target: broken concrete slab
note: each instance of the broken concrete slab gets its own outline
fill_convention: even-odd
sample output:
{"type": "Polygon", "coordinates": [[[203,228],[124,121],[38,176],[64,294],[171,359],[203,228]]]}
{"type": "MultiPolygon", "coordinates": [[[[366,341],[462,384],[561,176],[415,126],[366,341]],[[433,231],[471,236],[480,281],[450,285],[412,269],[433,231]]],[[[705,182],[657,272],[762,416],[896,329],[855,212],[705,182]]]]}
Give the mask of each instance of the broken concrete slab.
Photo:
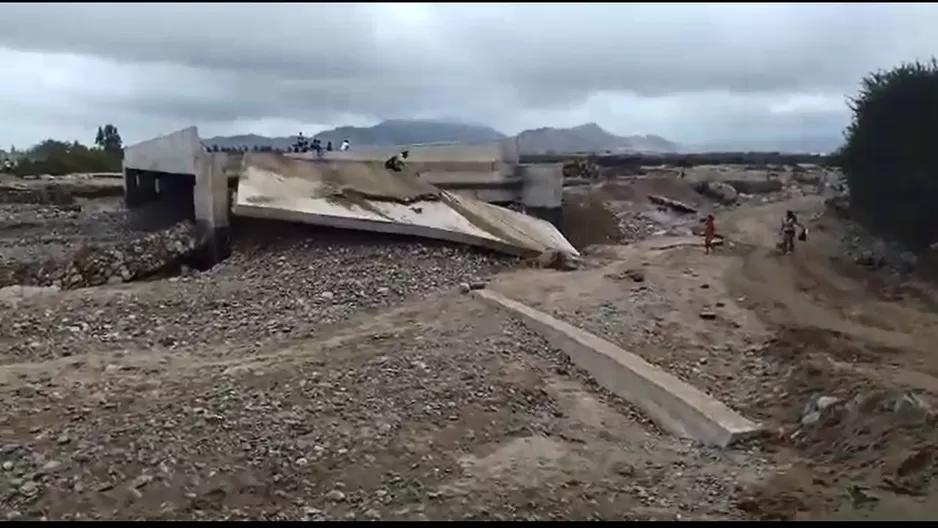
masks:
{"type": "Polygon", "coordinates": [[[648,199],[653,203],[667,207],[681,213],[696,214],[697,210],[696,208],[683,202],[658,195],[649,195],[648,199]]]}
{"type": "Polygon", "coordinates": [[[321,159],[305,159],[268,153],[249,153],[244,155],[233,213],[242,216],[282,220],[333,227],[419,236],[479,246],[520,256],[534,256],[549,250],[557,250],[575,256],[579,253],[550,222],[477,200],[468,196],[444,191],[405,172],[394,173],[373,162],[321,159]]]}
{"type": "Polygon", "coordinates": [[[657,367],[607,341],[523,304],[487,290],[473,292],[478,298],[493,306],[509,310],[533,330],[541,334],[552,344],[567,354],[576,365],[591,374],[602,386],[637,406],[662,428],[678,436],[692,439],[712,445],[724,447],[760,432],[760,427],[732,410],[722,403],[657,367]]]}

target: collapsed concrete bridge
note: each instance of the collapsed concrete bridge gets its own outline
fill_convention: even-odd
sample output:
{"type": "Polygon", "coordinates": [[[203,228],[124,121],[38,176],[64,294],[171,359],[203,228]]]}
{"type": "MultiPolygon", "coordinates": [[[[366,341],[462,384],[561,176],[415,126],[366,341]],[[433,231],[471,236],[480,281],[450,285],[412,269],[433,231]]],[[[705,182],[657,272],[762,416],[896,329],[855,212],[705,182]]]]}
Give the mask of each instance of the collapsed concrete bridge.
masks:
{"type": "Polygon", "coordinates": [[[321,158],[313,154],[245,153],[209,152],[201,142],[194,126],[125,148],[124,163],[124,196],[132,217],[141,227],[158,229],[188,218],[197,222],[203,249],[200,258],[210,265],[227,257],[230,250],[230,215],[288,221],[324,226],[420,236],[475,245],[522,256],[554,250],[578,254],[560,232],[563,179],[561,164],[521,165],[510,144],[470,145],[440,145],[408,147],[411,154],[406,173],[391,173],[383,168],[383,161],[395,152],[395,148],[366,148],[343,152],[326,152],[321,158]],[[518,213],[495,204],[521,203],[528,214],[518,213]]]}

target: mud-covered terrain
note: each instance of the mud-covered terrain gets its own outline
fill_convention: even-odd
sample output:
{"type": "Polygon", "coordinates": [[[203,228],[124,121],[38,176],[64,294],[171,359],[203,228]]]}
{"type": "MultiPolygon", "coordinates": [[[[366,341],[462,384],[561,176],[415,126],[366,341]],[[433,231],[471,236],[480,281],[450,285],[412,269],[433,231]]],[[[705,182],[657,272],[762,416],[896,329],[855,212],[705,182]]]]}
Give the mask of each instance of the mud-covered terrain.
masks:
{"type": "Polygon", "coordinates": [[[933,518],[936,434],[933,407],[938,388],[933,346],[938,321],[929,287],[905,277],[883,294],[881,270],[859,265],[841,252],[846,223],[825,211],[816,181],[786,173],[778,191],[738,195],[731,203],[698,181],[741,180],[740,168],[703,168],[710,176],[678,170],[601,184],[583,192],[612,218],[605,245],[584,250],[583,269],[567,273],[522,267],[510,258],[443,244],[264,223],[240,224],[232,258],[209,271],[63,291],[47,288],[0,289],[0,513],[4,519],[565,519],[722,519],[933,518]],[[565,356],[514,320],[459,292],[467,284],[487,281],[489,288],[563,318],[635,352],[766,426],[766,436],[720,451],[661,433],[629,404],[601,390],[565,356]],[[794,256],[775,253],[779,214],[794,208],[812,232],[794,256]],[[707,256],[694,234],[703,215],[713,212],[724,244],[707,256]],[[652,202],[651,194],[694,207],[692,214],[652,202]]]}

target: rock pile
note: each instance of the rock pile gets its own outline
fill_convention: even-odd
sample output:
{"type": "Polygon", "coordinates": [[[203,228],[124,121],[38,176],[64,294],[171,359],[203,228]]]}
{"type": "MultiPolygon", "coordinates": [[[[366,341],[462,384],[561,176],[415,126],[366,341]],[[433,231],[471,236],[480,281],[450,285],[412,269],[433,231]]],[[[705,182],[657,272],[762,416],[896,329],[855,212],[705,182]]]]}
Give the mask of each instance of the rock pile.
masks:
{"type": "Polygon", "coordinates": [[[81,206],[76,204],[59,206],[31,205],[10,205],[0,204],[0,229],[16,227],[26,224],[39,224],[49,220],[64,219],[68,220],[77,218],[81,212],[81,206]]]}
{"type": "Polygon", "coordinates": [[[575,158],[565,162],[562,170],[565,178],[597,179],[601,176],[602,172],[599,166],[592,161],[586,158],[575,158]]]}
{"type": "Polygon", "coordinates": [[[74,197],[71,194],[67,193],[56,187],[16,188],[18,187],[2,187],[0,190],[0,203],[13,204],[11,203],[26,204],[70,205],[75,203],[74,197]]]}
{"type": "Polygon", "coordinates": [[[738,199],[738,191],[730,184],[718,181],[701,181],[695,187],[696,191],[717,201],[722,204],[727,205],[735,204],[738,199]]]}
{"type": "Polygon", "coordinates": [[[53,286],[63,289],[73,289],[110,283],[126,282],[152,274],[178,261],[196,248],[197,242],[194,225],[184,222],[163,231],[146,235],[140,238],[105,247],[90,245],[83,246],[69,258],[63,261],[50,261],[38,263],[22,263],[10,264],[0,267],[0,287],[18,284],[34,286],[53,286]]]}

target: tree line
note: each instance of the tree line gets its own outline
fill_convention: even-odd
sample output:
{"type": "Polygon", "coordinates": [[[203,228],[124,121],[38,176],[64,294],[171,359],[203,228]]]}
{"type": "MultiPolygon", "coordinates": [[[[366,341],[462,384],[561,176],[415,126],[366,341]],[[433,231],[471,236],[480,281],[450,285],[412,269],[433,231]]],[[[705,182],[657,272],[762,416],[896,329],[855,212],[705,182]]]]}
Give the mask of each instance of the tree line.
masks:
{"type": "Polygon", "coordinates": [[[19,151],[14,147],[8,152],[0,154],[1,171],[23,176],[47,174],[57,176],[73,173],[108,172],[117,172],[122,171],[123,145],[118,128],[111,123],[98,127],[93,144],[89,146],[76,141],[70,142],[51,139],[44,140],[24,151],[19,151]]]}
{"type": "Polygon", "coordinates": [[[934,246],[938,240],[938,111],[938,61],[933,58],[925,62],[904,63],[890,70],[871,73],[862,80],[859,93],[848,101],[851,112],[851,121],[845,131],[845,143],[834,156],[835,163],[841,167],[846,179],[852,216],[871,231],[883,237],[900,241],[913,250],[922,250],[934,246]]]}

